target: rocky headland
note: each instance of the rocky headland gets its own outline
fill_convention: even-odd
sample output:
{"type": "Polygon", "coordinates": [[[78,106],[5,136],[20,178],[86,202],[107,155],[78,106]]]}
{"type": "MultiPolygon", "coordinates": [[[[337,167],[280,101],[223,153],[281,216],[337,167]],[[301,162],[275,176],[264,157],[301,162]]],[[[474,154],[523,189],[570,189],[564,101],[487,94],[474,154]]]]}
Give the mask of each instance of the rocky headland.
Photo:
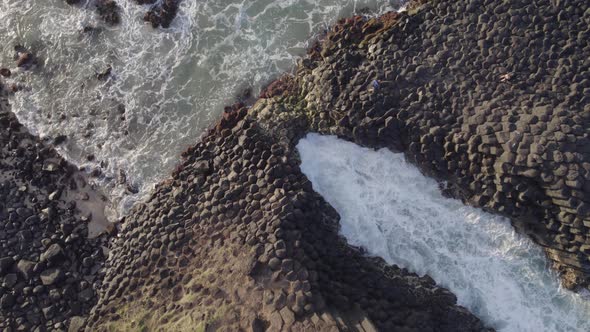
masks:
{"type": "MultiPolygon", "coordinates": [[[[39,240],[42,246],[3,246],[16,241],[2,241],[2,290],[1,327],[16,330],[25,327],[44,329],[128,330],[325,331],[482,331],[491,329],[456,303],[456,297],[427,276],[421,277],[348,245],[339,232],[339,214],[317,194],[299,168],[300,161],[294,145],[309,132],[337,135],[364,146],[401,151],[426,174],[446,182],[444,192],[467,203],[511,218],[513,225],[543,247],[568,288],[576,290],[589,287],[590,168],[588,144],[590,125],[590,4],[583,0],[454,0],[411,1],[404,13],[389,13],[376,18],[359,16],[343,19],[313,45],[292,74],[285,75],[268,86],[253,105],[236,104],[226,109],[218,123],[194,146],[188,149],[173,175],[158,186],[148,200],[137,205],[119,226],[118,235],[110,237],[108,258],[98,274],[82,263],[89,256],[99,268],[105,257],[100,247],[107,239],[79,237],[67,248],[68,234],[56,226],[66,219],[83,231],[85,222],[61,207],[56,218],[26,223],[32,215],[42,215],[47,202],[23,209],[26,201],[43,195],[21,191],[16,172],[4,172],[9,184],[1,187],[14,202],[0,206],[0,220],[8,235],[33,227],[49,227],[50,241],[39,240]],[[57,318],[42,316],[38,322],[28,316],[36,311],[43,315],[53,288],[62,298],[57,318]],[[59,311],[90,285],[97,292],[77,312],[59,311]],[[61,269],[63,275],[38,294],[34,290],[48,270],[61,269]],[[24,257],[34,265],[29,276],[19,272],[24,257]],[[60,261],[48,261],[46,252],[61,252],[60,261]],[[81,285],[83,275],[94,279],[81,285]]],[[[51,188],[68,177],[67,163],[57,162],[57,175],[44,169],[45,157],[56,152],[23,131],[9,111],[2,119],[2,164],[14,156],[28,165],[22,184],[41,176],[40,188],[51,188]],[[37,142],[19,150],[19,146],[28,140],[37,142]]],[[[13,170],[19,163],[10,163],[2,169],[13,170]]],[[[44,231],[32,230],[35,239],[44,231]]]]}

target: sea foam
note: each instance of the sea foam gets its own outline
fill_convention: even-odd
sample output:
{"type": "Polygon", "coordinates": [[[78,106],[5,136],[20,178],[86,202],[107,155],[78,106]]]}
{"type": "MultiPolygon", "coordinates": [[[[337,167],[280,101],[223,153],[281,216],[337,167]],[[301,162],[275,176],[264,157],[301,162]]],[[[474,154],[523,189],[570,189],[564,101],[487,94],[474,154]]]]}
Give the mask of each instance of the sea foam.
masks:
{"type": "Polygon", "coordinates": [[[202,133],[219,117],[224,106],[234,102],[234,96],[250,85],[255,96],[262,86],[281,73],[293,69],[296,59],[305,54],[309,42],[336,20],[368,7],[375,15],[399,7],[398,0],[280,0],[227,0],[181,1],[178,15],[169,29],[153,29],[141,20],[149,5],[139,6],[134,1],[122,0],[117,1],[121,9],[121,26],[105,27],[97,17],[90,1],[82,1],[80,5],[70,6],[63,0],[5,0],[0,3],[0,63],[4,66],[14,62],[12,47],[16,44],[23,44],[34,49],[45,64],[36,71],[23,73],[17,71],[11,80],[27,87],[12,99],[13,109],[19,118],[33,133],[50,137],[66,134],[69,139],[59,150],[73,163],[90,168],[100,167],[104,174],[99,181],[118,203],[113,214],[124,213],[155,184],[167,176],[178,162],[181,151],[194,144],[202,133]],[[95,75],[108,67],[112,67],[112,76],[104,81],[96,81],[95,75]],[[84,25],[99,28],[93,33],[82,33],[84,25]],[[120,172],[125,172],[127,185],[117,185],[121,180],[120,172]],[[94,162],[86,162],[87,155],[95,155],[94,162]],[[138,194],[130,194],[127,188],[137,188],[138,194]]]}
{"type": "Polygon", "coordinates": [[[340,214],[343,234],[351,244],[364,247],[372,255],[381,256],[389,262],[406,268],[421,275],[427,274],[457,295],[459,304],[465,306],[489,325],[500,331],[530,332],[547,331],[590,331],[590,306],[587,300],[576,294],[560,288],[557,275],[551,271],[542,250],[527,238],[516,233],[507,219],[464,206],[460,201],[444,197],[440,192],[436,181],[423,175],[416,167],[405,161],[403,154],[383,149],[375,151],[329,136],[310,134],[297,145],[302,161],[301,168],[312,182],[314,187],[340,214]]]}

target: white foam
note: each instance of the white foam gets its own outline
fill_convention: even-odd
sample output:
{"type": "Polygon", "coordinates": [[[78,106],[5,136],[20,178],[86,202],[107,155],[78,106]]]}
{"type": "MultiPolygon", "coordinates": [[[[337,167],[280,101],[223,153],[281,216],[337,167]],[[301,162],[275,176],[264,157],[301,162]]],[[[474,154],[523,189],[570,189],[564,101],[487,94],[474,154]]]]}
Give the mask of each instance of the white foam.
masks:
{"type": "Polygon", "coordinates": [[[314,188],[340,213],[343,234],[351,244],[364,247],[372,254],[422,275],[427,274],[457,295],[459,304],[465,306],[491,326],[500,331],[590,331],[590,305],[580,295],[561,289],[556,274],[551,272],[541,249],[525,237],[515,233],[508,220],[464,205],[459,201],[443,197],[435,181],[422,175],[417,168],[405,161],[403,154],[393,153],[385,149],[374,151],[333,137],[310,134],[297,145],[302,161],[301,168],[312,182],[314,188]]]}
{"type": "Polygon", "coordinates": [[[84,36],[80,31],[85,24],[103,26],[91,6],[92,1],[83,1],[81,6],[69,6],[62,0],[4,0],[0,4],[0,64],[15,64],[11,57],[14,44],[36,45],[40,56],[45,60],[45,66],[38,72],[17,74],[13,80],[30,87],[30,91],[19,92],[13,102],[14,110],[21,121],[32,131],[43,136],[67,135],[70,139],[60,151],[77,165],[85,165],[85,155],[94,154],[97,160],[108,162],[102,183],[111,188],[111,195],[123,198],[118,207],[124,213],[139,196],[126,196],[124,187],[115,185],[116,174],[122,169],[126,171],[128,180],[140,189],[140,194],[148,192],[152,185],[168,175],[179,159],[180,152],[197,140],[199,136],[219,115],[225,105],[233,101],[233,96],[246,86],[251,85],[256,95],[261,86],[279,74],[292,68],[296,58],[303,54],[311,37],[337,19],[369,6],[377,13],[396,8],[397,0],[280,0],[233,0],[181,1],[180,10],[170,29],[153,29],[141,20],[149,5],[140,6],[129,0],[116,1],[121,7],[121,26],[106,29],[95,37],[84,36]],[[92,78],[96,73],[105,69],[108,64],[113,66],[113,77],[106,82],[98,82],[92,78]],[[126,121],[119,121],[116,108],[119,103],[126,107],[126,121]],[[90,138],[83,135],[89,123],[95,125],[90,138]],[[54,119],[63,111],[68,119],[62,122],[54,119]]]}

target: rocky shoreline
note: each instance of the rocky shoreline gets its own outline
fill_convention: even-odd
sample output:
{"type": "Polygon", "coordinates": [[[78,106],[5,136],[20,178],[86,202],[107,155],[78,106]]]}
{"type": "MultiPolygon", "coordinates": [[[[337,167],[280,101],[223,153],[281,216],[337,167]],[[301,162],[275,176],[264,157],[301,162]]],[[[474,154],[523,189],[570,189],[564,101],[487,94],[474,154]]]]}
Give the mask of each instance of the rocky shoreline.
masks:
{"type": "Polygon", "coordinates": [[[85,175],[63,159],[49,144],[30,134],[20,124],[9,108],[6,92],[0,83],[0,288],[0,329],[4,331],[31,331],[64,330],[73,324],[80,324],[97,301],[96,291],[100,285],[104,274],[103,265],[107,255],[108,233],[112,229],[103,213],[108,200],[87,182],[85,175]]]}
{"type": "Polygon", "coordinates": [[[137,205],[127,219],[119,238],[115,240],[99,302],[89,319],[87,330],[113,330],[145,329],[183,330],[194,327],[210,330],[328,330],[373,331],[406,330],[477,331],[484,330],[481,322],[456,304],[456,297],[427,277],[421,277],[385,263],[382,259],[366,257],[360,249],[350,247],[338,233],[338,214],[311,187],[310,183],[300,171],[298,157],[293,145],[275,141],[243,107],[225,114],[221,122],[196,146],[185,152],[185,159],[170,180],[160,185],[148,202],[137,205]]]}
{"type": "MultiPolygon", "coordinates": [[[[351,247],[339,233],[339,215],[317,194],[299,168],[300,161],[294,145],[309,131],[336,135],[364,146],[401,151],[426,174],[449,183],[444,192],[474,206],[510,217],[514,226],[543,246],[569,289],[588,288],[590,278],[589,239],[590,150],[586,149],[590,128],[590,7],[584,0],[543,1],[423,0],[410,3],[406,12],[385,14],[378,18],[357,16],[339,21],[301,60],[294,74],[284,76],[270,84],[251,107],[238,104],[227,108],[219,121],[195,147],[188,149],[174,174],[156,188],[150,199],[137,205],[125,219],[117,237],[111,237],[107,262],[102,251],[107,235],[92,240],[79,236],[72,245],[60,225],[67,219],[83,233],[85,220],[62,206],[58,217],[40,225],[53,225],[49,239],[31,252],[15,245],[1,254],[2,302],[11,305],[0,309],[0,328],[24,329],[117,330],[217,330],[278,331],[282,330],[407,331],[490,331],[481,321],[456,303],[456,297],[427,276],[421,277],[351,247]],[[44,305],[59,294],[56,317],[46,315],[43,325],[28,318],[32,306],[45,315],[44,305]],[[63,277],[39,293],[24,288],[44,282],[43,273],[63,269],[63,277]],[[31,265],[30,275],[19,272],[24,258],[44,264],[31,265]],[[59,311],[74,302],[80,312],[59,311]],[[95,289],[98,296],[80,296],[86,289],[95,289]],[[89,256],[96,269],[82,264],[89,256]],[[81,284],[86,275],[94,281],[81,284]]],[[[44,169],[45,153],[56,156],[40,142],[24,152],[16,147],[25,140],[38,141],[22,131],[11,113],[3,110],[0,116],[4,144],[2,161],[14,155],[41,168],[42,185],[61,183],[71,175],[67,163],[59,162],[57,168],[44,169]]],[[[16,201],[0,208],[0,219],[10,235],[35,225],[26,222],[23,196],[12,195],[20,186],[3,184],[4,195],[16,201]]],[[[46,204],[39,203],[31,212],[43,214],[46,204]]],[[[16,179],[14,173],[5,172],[7,179],[16,179]]]]}

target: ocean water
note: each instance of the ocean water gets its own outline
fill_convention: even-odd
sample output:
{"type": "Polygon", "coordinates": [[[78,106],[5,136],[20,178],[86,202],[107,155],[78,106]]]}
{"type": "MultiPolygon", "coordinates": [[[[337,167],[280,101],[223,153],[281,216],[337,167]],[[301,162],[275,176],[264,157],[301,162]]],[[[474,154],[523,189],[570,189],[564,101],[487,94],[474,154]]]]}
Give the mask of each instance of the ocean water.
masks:
{"type": "Polygon", "coordinates": [[[302,161],[302,170],[312,182],[314,187],[340,214],[343,234],[351,244],[364,247],[370,253],[421,275],[428,274],[438,283],[456,294],[459,304],[464,306],[498,331],[520,332],[559,331],[590,331],[590,302],[581,295],[560,288],[557,275],[549,269],[549,264],[541,249],[527,238],[516,233],[507,219],[465,206],[459,201],[441,196],[436,181],[421,174],[417,168],[406,162],[403,155],[385,149],[374,151],[333,137],[310,134],[299,142],[298,148],[302,161]]]}
{"type": "Polygon", "coordinates": [[[69,160],[88,169],[102,167],[103,175],[99,181],[116,204],[109,213],[112,218],[125,212],[156,183],[168,175],[178,162],[181,151],[193,144],[221,113],[224,105],[233,103],[235,96],[249,86],[257,96],[261,87],[281,73],[291,70],[297,58],[304,54],[309,42],[337,19],[368,9],[375,14],[399,8],[398,0],[187,0],[181,2],[178,15],[169,29],[153,29],[141,20],[149,5],[141,6],[130,0],[117,0],[121,8],[122,25],[110,28],[103,25],[92,8],[92,1],[82,1],[80,6],[69,6],[62,0],[2,0],[0,4],[0,67],[15,67],[13,48],[17,43],[32,48],[42,60],[42,66],[31,72],[16,71],[9,81],[26,87],[12,99],[13,109],[21,121],[33,132],[43,137],[67,135],[68,141],[59,148],[69,160]],[[112,66],[112,74],[106,81],[98,81],[95,76],[112,66]],[[129,185],[139,191],[134,195],[126,189],[127,185],[118,185],[122,171],[129,185]],[[83,26],[95,26],[97,30],[91,33],[82,32],[83,26]],[[87,155],[93,155],[96,159],[89,163],[87,155]]]}

